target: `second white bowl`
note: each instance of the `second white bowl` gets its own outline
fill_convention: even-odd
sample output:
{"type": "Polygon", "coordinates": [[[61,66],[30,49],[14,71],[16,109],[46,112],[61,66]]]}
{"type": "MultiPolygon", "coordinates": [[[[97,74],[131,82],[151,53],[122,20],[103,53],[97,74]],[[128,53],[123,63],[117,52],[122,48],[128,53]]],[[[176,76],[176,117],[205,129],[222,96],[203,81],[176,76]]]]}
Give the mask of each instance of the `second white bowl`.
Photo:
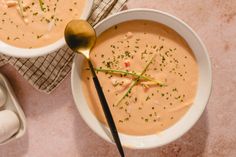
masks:
{"type": "MultiPolygon", "coordinates": [[[[63,36],[62,38],[54,43],[43,47],[37,48],[28,49],[26,48],[19,48],[8,44],[0,40],[0,53],[10,56],[24,58],[29,58],[42,56],[54,52],[65,45],[66,44],[63,36]]],[[[86,20],[88,19],[89,15],[90,15],[94,0],[86,0],[87,2],[82,14],[80,18],[86,20]]]]}

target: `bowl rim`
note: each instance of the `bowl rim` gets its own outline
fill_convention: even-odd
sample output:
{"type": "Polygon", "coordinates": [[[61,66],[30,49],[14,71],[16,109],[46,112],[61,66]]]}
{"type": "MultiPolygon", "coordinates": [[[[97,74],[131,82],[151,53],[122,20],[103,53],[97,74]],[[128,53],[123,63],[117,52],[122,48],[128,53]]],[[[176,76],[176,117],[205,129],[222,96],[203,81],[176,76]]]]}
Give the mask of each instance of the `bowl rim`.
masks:
{"type": "MultiPolygon", "coordinates": [[[[122,15],[127,14],[137,13],[142,12],[140,13],[154,14],[158,14],[164,16],[165,18],[173,20],[178,23],[187,31],[193,36],[200,46],[201,49],[206,61],[207,72],[206,74],[208,79],[207,81],[207,85],[204,97],[198,111],[196,111],[195,116],[191,123],[185,126],[182,131],[175,135],[160,143],[160,141],[153,141],[153,144],[142,143],[139,145],[133,145],[128,143],[123,143],[128,136],[135,140],[142,140],[147,137],[151,137],[153,135],[139,136],[134,136],[126,135],[119,133],[121,139],[122,145],[128,148],[135,149],[149,149],[159,147],[167,144],[174,141],[179,138],[191,129],[199,119],[203,113],[209,100],[211,92],[212,86],[212,73],[211,62],[209,57],[208,52],[204,44],[200,38],[193,29],[184,22],[178,18],[168,13],[158,10],[142,8],[135,8],[137,9],[132,9],[120,12],[110,16],[100,22],[94,27],[96,31],[101,26],[108,21],[122,15]]],[[[82,118],[86,123],[97,135],[101,137],[108,142],[113,143],[109,135],[106,134],[107,130],[103,129],[103,133],[99,129],[95,127],[95,124],[92,124],[90,119],[95,117],[91,111],[90,112],[91,116],[84,113],[81,107],[81,101],[77,100],[78,95],[78,91],[77,87],[79,86],[78,79],[76,75],[80,75],[78,71],[76,71],[79,64],[78,60],[82,61],[80,56],[76,55],[73,61],[72,67],[71,78],[71,85],[73,97],[76,105],[79,111],[82,118]],[[78,84],[76,87],[76,83],[78,84]]],[[[192,113],[192,109],[194,105],[196,108],[195,101],[190,108],[181,119],[172,126],[171,127],[154,136],[162,136],[166,130],[170,130],[175,131],[171,128],[178,126],[181,120],[186,119],[187,112],[189,116],[190,109],[192,113]]],[[[126,21],[139,19],[139,17],[134,17],[126,21]]],[[[113,24],[108,26],[104,31],[113,26],[117,24],[113,24]]],[[[184,36],[180,34],[186,41],[188,44],[192,41],[187,41],[184,36]]],[[[174,30],[178,33],[174,27],[168,26],[174,30]]],[[[103,128],[105,126],[97,120],[103,128]]],[[[196,52],[193,52],[195,56],[196,52]]],[[[83,93],[82,91],[82,95],[84,98],[83,93]]],[[[121,21],[117,23],[122,23],[121,21]]],[[[154,19],[153,17],[153,21],[155,21],[154,19]]],[[[161,23],[160,21],[157,22],[161,23]]],[[[199,91],[199,89],[196,90],[199,91]]],[[[199,70],[200,72],[200,67],[199,70]]],[[[200,80],[200,75],[199,78],[200,80]]]]}
{"type": "MultiPolygon", "coordinates": [[[[58,50],[67,44],[66,43],[65,41],[63,37],[58,40],[54,42],[53,43],[42,47],[29,49],[28,48],[24,48],[16,47],[12,45],[6,43],[0,40],[0,53],[9,56],[23,58],[31,58],[43,56],[49,54],[58,50]]],[[[94,0],[86,0],[86,3],[81,16],[80,18],[86,20],[88,19],[91,13],[93,4],[94,4],[94,0]]]]}

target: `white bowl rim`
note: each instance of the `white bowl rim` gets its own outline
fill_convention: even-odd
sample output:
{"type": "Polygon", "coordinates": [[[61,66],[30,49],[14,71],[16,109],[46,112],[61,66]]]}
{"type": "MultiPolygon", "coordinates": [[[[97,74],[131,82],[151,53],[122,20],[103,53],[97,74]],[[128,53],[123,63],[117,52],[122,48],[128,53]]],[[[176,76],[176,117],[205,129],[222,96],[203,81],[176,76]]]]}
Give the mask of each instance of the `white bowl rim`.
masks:
{"type": "MultiPolygon", "coordinates": [[[[140,136],[134,136],[126,135],[119,133],[120,138],[123,146],[133,149],[149,149],[159,147],[167,144],[174,141],[179,138],[192,128],[201,116],[208,102],[211,93],[212,83],[212,75],[211,64],[209,56],[206,48],[204,44],[198,35],[193,31],[191,27],[184,22],[178,18],[168,13],[158,10],[142,8],[135,8],[137,9],[132,9],[120,12],[110,16],[98,23],[95,27],[96,33],[99,26],[108,21],[119,16],[123,16],[125,14],[140,13],[144,13],[160,15],[172,20],[179,24],[186,31],[191,34],[191,35],[196,41],[200,47],[201,51],[206,63],[206,69],[205,73],[203,72],[206,76],[202,76],[207,78],[207,80],[204,80],[206,84],[204,92],[201,96],[205,95],[204,96],[201,101],[201,104],[197,106],[195,103],[195,101],[186,114],[174,125],[160,133],[154,135],[140,136]],[[186,120],[194,110],[194,118],[191,118],[191,122],[187,125],[182,125],[181,126],[182,127],[180,132],[174,134],[173,132],[176,130],[172,129],[180,125],[180,121],[183,124],[183,120],[186,120]],[[171,137],[166,137],[165,132],[172,131],[171,137]],[[161,139],[163,141],[156,141],[165,135],[165,140],[161,139]],[[150,143],[145,143],[145,138],[149,138],[150,143]],[[194,109],[198,107],[199,111],[194,109]],[[127,142],[127,138],[131,138],[128,140],[127,142]],[[141,142],[144,140],[144,143],[141,142]],[[154,138],[153,140],[150,138],[154,138]],[[131,142],[132,144],[128,143],[131,142]]],[[[71,79],[71,85],[73,97],[78,110],[79,110],[80,114],[83,119],[87,124],[94,132],[105,140],[112,143],[111,138],[104,132],[104,128],[99,128],[99,125],[103,127],[103,125],[98,121],[90,110],[85,114],[83,110],[83,105],[88,105],[83,103],[85,97],[80,97],[80,100],[78,100],[78,91],[82,89],[80,83],[78,83],[78,73],[77,68],[78,64],[78,59],[82,58],[76,55],[73,62],[72,66],[71,79]],[[100,124],[95,124],[91,120],[96,119],[96,123],[100,124]]],[[[135,17],[125,21],[140,19],[140,17],[135,17]]],[[[191,41],[186,40],[184,36],[181,33],[180,35],[184,38],[189,45],[191,41]]],[[[198,88],[196,97],[200,97],[197,95],[200,93],[198,88]]],[[[176,29],[171,26],[167,26],[173,29],[178,32],[176,29]]],[[[112,26],[117,25],[114,24],[105,29],[106,30],[112,26]]],[[[197,52],[193,52],[195,56],[197,52]]],[[[157,21],[161,24],[163,22],[157,21]]]]}
{"type": "MultiPolygon", "coordinates": [[[[66,43],[64,39],[64,37],[62,37],[62,38],[53,43],[49,45],[38,48],[31,48],[33,49],[15,47],[15,46],[8,44],[0,40],[0,53],[1,53],[8,56],[23,58],[30,58],[42,56],[49,54],[58,50],[64,46],[66,45],[66,43]]],[[[92,5],[93,7],[94,0],[85,0],[87,1],[86,5],[83,9],[83,10],[82,14],[80,18],[86,20],[87,20],[92,10],[92,5]]]]}

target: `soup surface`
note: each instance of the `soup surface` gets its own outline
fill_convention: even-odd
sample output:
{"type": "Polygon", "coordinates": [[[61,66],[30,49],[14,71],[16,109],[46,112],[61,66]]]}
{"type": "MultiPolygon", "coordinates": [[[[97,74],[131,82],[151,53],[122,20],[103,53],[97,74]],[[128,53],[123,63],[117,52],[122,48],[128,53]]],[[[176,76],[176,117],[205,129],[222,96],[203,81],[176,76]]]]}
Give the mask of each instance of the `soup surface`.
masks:
{"type": "Polygon", "coordinates": [[[28,48],[35,48],[45,46],[53,43],[63,37],[65,27],[67,23],[71,20],[75,18],[80,18],[81,15],[85,6],[86,0],[0,0],[0,40],[6,43],[13,45],[17,47],[28,48]]]}
{"type": "MultiPolygon", "coordinates": [[[[161,24],[149,21],[130,21],[119,24],[107,30],[100,35],[94,48],[91,53],[91,58],[98,74],[99,79],[108,102],[119,132],[132,135],[144,135],[155,134],[168,128],[177,122],[188,110],[194,100],[197,88],[198,78],[198,66],[192,51],[182,37],[173,30],[161,24]]],[[[106,124],[106,120],[95,89],[91,74],[85,61],[82,72],[82,85],[85,96],[91,110],[102,123],[106,124]]]]}

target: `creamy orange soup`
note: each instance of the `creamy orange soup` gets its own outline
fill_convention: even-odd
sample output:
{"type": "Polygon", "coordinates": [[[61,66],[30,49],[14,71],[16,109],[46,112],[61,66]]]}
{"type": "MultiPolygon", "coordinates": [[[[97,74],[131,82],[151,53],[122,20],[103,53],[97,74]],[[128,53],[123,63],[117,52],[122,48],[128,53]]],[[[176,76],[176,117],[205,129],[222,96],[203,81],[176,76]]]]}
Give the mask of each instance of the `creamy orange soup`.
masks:
{"type": "Polygon", "coordinates": [[[0,0],[0,40],[6,43],[13,45],[17,47],[28,48],[35,48],[45,46],[53,43],[63,37],[64,29],[67,23],[71,20],[80,17],[82,13],[85,6],[86,0],[0,0]]]}
{"type": "MultiPolygon", "coordinates": [[[[198,66],[195,58],[191,50],[185,40],[173,30],[161,24],[148,21],[129,21],[115,26],[109,29],[100,35],[94,48],[91,53],[91,58],[95,66],[101,84],[116,124],[119,131],[126,134],[135,135],[144,135],[155,134],[168,128],[177,122],[187,112],[194,100],[196,94],[198,79],[198,66]]],[[[82,76],[82,85],[85,96],[91,110],[102,123],[107,124],[91,77],[91,75],[86,62],[83,67],[82,76]]]]}

